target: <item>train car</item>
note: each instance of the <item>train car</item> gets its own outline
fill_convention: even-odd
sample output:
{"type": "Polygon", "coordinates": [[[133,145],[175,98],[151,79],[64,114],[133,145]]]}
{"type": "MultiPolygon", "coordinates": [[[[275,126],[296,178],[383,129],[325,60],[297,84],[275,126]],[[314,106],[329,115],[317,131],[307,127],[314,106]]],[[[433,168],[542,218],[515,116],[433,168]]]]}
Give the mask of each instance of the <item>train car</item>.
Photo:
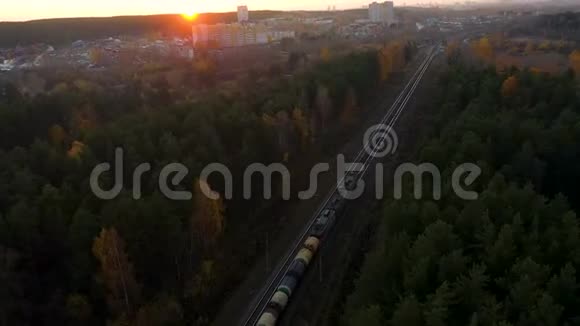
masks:
{"type": "Polygon", "coordinates": [[[280,291],[284,293],[290,298],[297,285],[298,281],[298,279],[293,276],[289,275],[286,275],[283,279],[277,290],[278,291],[280,291]]]}
{"type": "Polygon", "coordinates": [[[332,198],[330,202],[330,208],[335,210],[335,211],[337,215],[341,215],[345,207],[345,199],[338,193],[332,197],[332,198]]]}
{"type": "Polygon", "coordinates": [[[316,237],[322,239],[324,235],[326,227],[326,223],[318,223],[318,219],[317,222],[313,227],[311,235],[316,237]]]}
{"type": "Polygon", "coordinates": [[[349,191],[356,189],[357,182],[357,175],[353,173],[349,173],[345,178],[344,183],[344,188],[349,191]]]}
{"type": "Polygon", "coordinates": [[[267,308],[261,316],[256,325],[259,326],[275,326],[278,318],[280,314],[276,310],[271,308],[267,308]]]}
{"type": "Polygon", "coordinates": [[[289,296],[285,293],[281,291],[276,291],[270,301],[268,305],[271,308],[275,310],[279,313],[281,313],[286,307],[289,301],[289,296]]]}
{"type": "Polygon", "coordinates": [[[309,237],[308,237],[304,243],[304,247],[315,253],[317,252],[320,245],[320,241],[317,237],[311,236],[309,237]]]}
{"type": "Polygon", "coordinates": [[[299,260],[294,260],[291,265],[287,273],[289,275],[293,276],[297,279],[300,279],[303,275],[306,270],[307,266],[305,263],[299,260]]]}
{"type": "Polygon", "coordinates": [[[307,266],[309,265],[314,255],[314,254],[310,249],[306,248],[302,248],[295,257],[294,261],[295,260],[299,260],[301,261],[307,266]]]}
{"type": "Polygon", "coordinates": [[[335,223],[336,214],[334,210],[330,209],[325,209],[317,219],[313,228],[311,235],[320,239],[322,239],[328,227],[330,227],[335,223]]]}

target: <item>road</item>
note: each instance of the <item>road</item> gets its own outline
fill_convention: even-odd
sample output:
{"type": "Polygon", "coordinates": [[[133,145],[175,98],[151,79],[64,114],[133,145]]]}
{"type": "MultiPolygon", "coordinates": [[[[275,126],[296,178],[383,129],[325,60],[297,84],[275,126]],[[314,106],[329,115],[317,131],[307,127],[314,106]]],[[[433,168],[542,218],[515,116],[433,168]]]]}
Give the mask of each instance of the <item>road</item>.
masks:
{"type": "MultiPolygon", "coordinates": [[[[301,248],[304,241],[311,232],[311,229],[320,213],[327,208],[332,197],[337,193],[338,189],[344,182],[343,177],[328,194],[325,199],[293,242],[286,253],[279,261],[262,288],[249,305],[244,318],[240,321],[239,325],[248,326],[254,326],[266,308],[271,297],[278,287],[293,260],[294,257],[301,248]]],[[[432,61],[440,52],[439,46],[433,46],[427,53],[425,58],[415,73],[410,79],[403,90],[383,117],[378,123],[390,128],[394,127],[400,116],[413,96],[415,91],[429,67],[432,61]]],[[[361,171],[356,173],[357,181],[365,177],[371,164],[375,159],[376,149],[371,149],[369,154],[364,145],[353,162],[359,162],[364,164],[365,168],[361,171]]]]}

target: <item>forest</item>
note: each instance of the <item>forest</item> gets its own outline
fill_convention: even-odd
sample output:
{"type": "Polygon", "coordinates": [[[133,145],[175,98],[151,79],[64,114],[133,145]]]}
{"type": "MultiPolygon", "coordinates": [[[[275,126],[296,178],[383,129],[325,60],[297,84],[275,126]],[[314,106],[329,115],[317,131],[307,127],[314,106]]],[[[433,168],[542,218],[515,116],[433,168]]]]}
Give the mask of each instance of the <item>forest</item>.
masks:
{"type": "Polygon", "coordinates": [[[580,13],[568,11],[555,14],[544,14],[539,16],[535,16],[529,19],[526,23],[516,24],[509,28],[509,34],[516,35],[534,37],[534,38],[541,34],[543,38],[558,39],[579,42],[580,38],[579,34],[580,28],[580,13]]]}
{"type": "MultiPolygon", "coordinates": [[[[396,325],[576,325],[580,322],[579,305],[580,236],[578,179],[580,175],[580,100],[577,81],[572,70],[562,75],[549,75],[526,70],[498,73],[494,67],[483,69],[455,63],[440,80],[442,91],[437,102],[439,112],[433,122],[433,132],[416,153],[415,163],[431,162],[442,170],[443,192],[441,200],[430,198],[414,199],[410,181],[403,200],[385,200],[381,213],[382,222],[372,248],[366,255],[350,293],[340,307],[340,325],[396,325]],[[461,200],[452,190],[450,175],[456,166],[465,162],[476,163],[484,172],[470,188],[479,193],[479,199],[472,201],[461,200]]],[[[431,177],[425,177],[426,189],[430,189],[431,177]]]]}
{"type": "MultiPolygon", "coordinates": [[[[347,134],[348,128],[363,116],[365,107],[385,80],[413,54],[410,44],[397,43],[376,51],[367,51],[327,58],[290,78],[279,77],[262,84],[248,83],[235,89],[208,88],[195,98],[174,100],[167,82],[157,81],[147,88],[137,79],[120,90],[102,84],[71,78],[34,97],[21,94],[13,84],[0,85],[0,325],[208,325],[226,294],[242,279],[256,257],[263,252],[262,234],[268,229],[277,229],[279,221],[271,216],[280,201],[278,193],[269,202],[262,199],[242,200],[241,189],[235,188],[233,200],[213,201],[201,195],[196,178],[204,166],[213,162],[223,163],[231,169],[235,180],[241,180],[243,169],[252,162],[285,162],[298,178],[308,161],[334,151],[347,134]],[[116,147],[124,149],[124,190],[118,198],[108,201],[96,199],[89,186],[89,175],[99,162],[113,162],[116,147]],[[171,162],[184,163],[190,171],[185,183],[176,185],[175,190],[193,190],[193,201],[171,201],[161,195],[157,182],[161,168],[171,162]],[[142,184],[142,199],[132,199],[132,170],[144,161],[152,164],[152,170],[142,184]]],[[[104,189],[112,185],[112,175],[101,183],[104,189]]],[[[211,187],[220,192],[220,181],[210,180],[211,187]]],[[[261,192],[261,182],[254,182],[256,194],[261,192]]]]}

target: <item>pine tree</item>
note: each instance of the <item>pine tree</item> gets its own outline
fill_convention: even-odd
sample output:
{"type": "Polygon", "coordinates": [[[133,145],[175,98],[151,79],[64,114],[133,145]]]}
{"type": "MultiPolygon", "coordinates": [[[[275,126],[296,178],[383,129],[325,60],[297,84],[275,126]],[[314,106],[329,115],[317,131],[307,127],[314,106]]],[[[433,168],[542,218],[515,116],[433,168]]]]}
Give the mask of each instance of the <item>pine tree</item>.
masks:
{"type": "Polygon", "coordinates": [[[485,273],[486,269],[484,265],[474,265],[467,275],[463,275],[455,282],[453,290],[458,303],[464,309],[463,312],[466,313],[476,311],[480,305],[484,302],[487,295],[486,287],[489,281],[489,277],[485,273]]]}
{"type": "Polygon", "coordinates": [[[555,301],[557,303],[565,307],[576,307],[579,301],[576,294],[579,287],[576,278],[576,271],[571,264],[568,264],[560,270],[558,275],[553,276],[548,283],[547,288],[547,292],[555,301]]]}
{"type": "Polygon", "coordinates": [[[409,295],[402,299],[397,306],[392,316],[391,321],[391,325],[419,326],[424,325],[423,314],[423,310],[421,305],[419,301],[413,295],[409,295]]]}
{"type": "Polygon", "coordinates": [[[449,308],[454,304],[454,293],[447,282],[443,282],[435,292],[434,294],[428,296],[424,311],[425,325],[430,326],[444,326],[449,324],[448,318],[449,316],[449,308]]]}
{"type": "Polygon", "coordinates": [[[563,307],[555,303],[553,298],[549,294],[545,293],[538,299],[536,305],[532,309],[530,313],[530,317],[531,321],[535,324],[549,326],[555,326],[562,325],[561,318],[563,310],[563,307]]]}
{"type": "Polygon", "coordinates": [[[347,325],[352,326],[357,326],[361,325],[370,326],[381,326],[385,325],[383,320],[381,308],[377,305],[373,305],[366,308],[361,309],[355,312],[352,316],[348,317],[347,321],[347,325]]]}

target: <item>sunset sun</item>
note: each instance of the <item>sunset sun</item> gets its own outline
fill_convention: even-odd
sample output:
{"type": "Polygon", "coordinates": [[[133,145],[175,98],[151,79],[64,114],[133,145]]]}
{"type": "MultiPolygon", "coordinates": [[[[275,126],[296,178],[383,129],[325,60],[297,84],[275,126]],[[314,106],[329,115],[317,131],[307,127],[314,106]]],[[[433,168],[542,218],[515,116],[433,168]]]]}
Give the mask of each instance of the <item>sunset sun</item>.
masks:
{"type": "Polygon", "coordinates": [[[187,20],[189,21],[193,21],[197,18],[198,14],[196,13],[185,13],[181,15],[183,16],[182,17],[187,20]]]}

